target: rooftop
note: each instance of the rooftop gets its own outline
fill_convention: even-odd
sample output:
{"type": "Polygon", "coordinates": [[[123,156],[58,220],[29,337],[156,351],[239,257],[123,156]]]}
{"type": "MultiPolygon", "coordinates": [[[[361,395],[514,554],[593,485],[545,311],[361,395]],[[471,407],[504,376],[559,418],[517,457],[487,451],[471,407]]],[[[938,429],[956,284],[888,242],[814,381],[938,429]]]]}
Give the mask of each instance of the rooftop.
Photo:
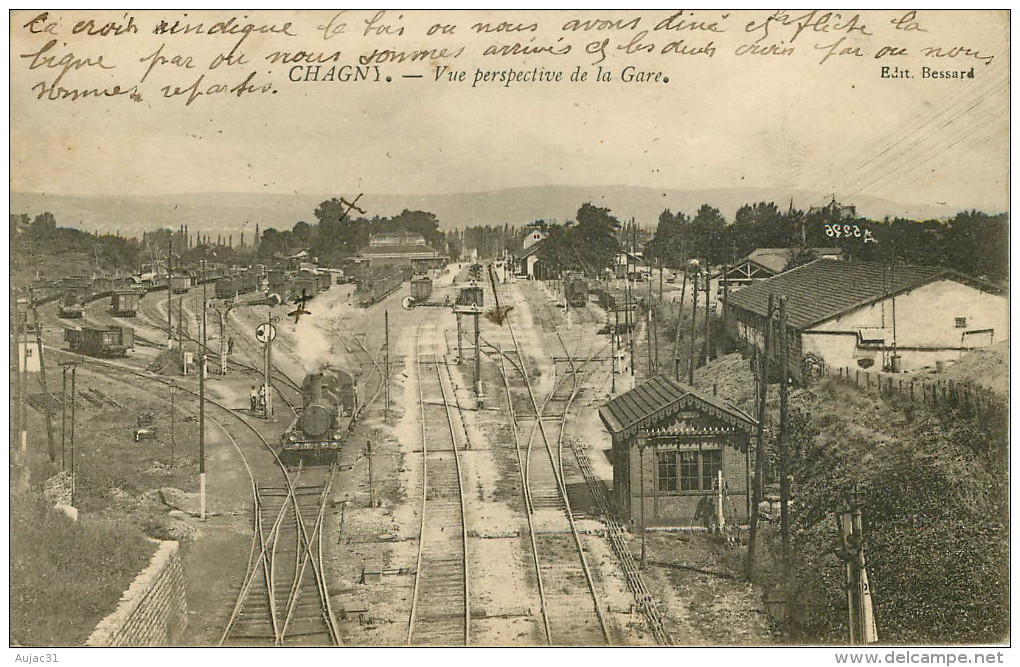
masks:
{"type": "Polygon", "coordinates": [[[441,255],[438,251],[426,244],[410,243],[390,243],[385,244],[371,245],[361,250],[360,255],[423,255],[432,257],[441,255]]]}
{"type": "Polygon", "coordinates": [[[599,411],[600,417],[610,432],[616,435],[640,428],[645,428],[668,417],[680,408],[691,406],[710,412],[715,416],[731,423],[737,423],[748,429],[755,424],[755,420],[741,410],[718,398],[706,395],[674,380],[666,375],[658,375],[647,380],[603,405],[599,411]]]}
{"type": "Polygon", "coordinates": [[[908,291],[938,279],[956,280],[986,291],[1000,292],[994,286],[965,276],[952,270],[935,267],[898,265],[893,267],[880,263],[819,259],[766,280],[750,285],[730,294],[726,305],[766,317],[769,294],[787,297],[787,314],[789,325],[795,329],[806,329],[844,313],[893,295],[908,291]]]}
{"type": "Polygon", "coordinates": [[[425,239],[421,234],[412,232],[400,231],[398,232],[384,232],[371,235],[369,242],[370,246],[387,246],[407,244],[426,245],[425,239]]]}
{"type": "MultiPolygon", "coordinates": [[[[794,248],[757,248],[749,254],[746,259],[756,263],[763,267],[768,269],[775,273],[780,273],[785,270],[790,260],[798,249],[794,248]]],[[[842,249],[837,247],[831,248],[807,248],[820,256],[842,256],[842,249]]]]}

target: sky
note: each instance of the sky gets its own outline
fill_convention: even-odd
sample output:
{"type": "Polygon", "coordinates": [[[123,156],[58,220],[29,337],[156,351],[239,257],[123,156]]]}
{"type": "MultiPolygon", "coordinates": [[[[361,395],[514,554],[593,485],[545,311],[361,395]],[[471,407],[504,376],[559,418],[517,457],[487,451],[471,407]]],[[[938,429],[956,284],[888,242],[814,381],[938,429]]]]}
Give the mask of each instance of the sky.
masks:
{"type": "Polygon", "coordinates": [[[346,28],[324,39],[335,12],[131,12],[138,34],[84,36],[71,34],[78,21],[128,23],[125,11],[55,12],[25,28],[39,12],[15,12],[11,20],[11,187],[13,191],[134,196],[205,192],[428,194],[483,191],[537,185],[630,185],[685,189],[768,187],[833,193],[841,201],[864,195],[911,203],[945,203],[963,208],[1008,210],[1008,15],[1000,12],[922,12],[896,27],[905,12],[875,11],[836,17],[791,13],[698,11],[679,17],[691,23],[715,21],[724,32],[653,29],[673,12],[388,12],[372,23],[373,11],[348,11],[332,22],[346,28]],[[265,60],[274,51],[340,52],[338,65],[353,64],[376,49],[464,49],[461,55],[382,65],[363,82],[294,82],[305,70],[265,60]],[[296,36],[249,34],[233,53],[245,53],[246,63],[208,68],[216,55],[229,53],[241,34],[153,35],[153,27],[162,19],[210,27],[233,16],[233,25],[284,26],[296,36]],[[564,81],[471,85],[476,71],[509,70],[561,70],[564,81]],[[137,101],[126,95],[50,100],[36,97],[60,75],[57,87],[80,90],[139,87],[137,101]],[[517,44],[572,48],[567,55],[486,56],[485,47],[517,44]],[[536,31],[477,35],[469,26],[485,21],[540,25],[536,31]],[[241,96],[207,90],[237,85],[250,73],[275,91],[241,96]],[[973,79],[920,78],[921,68],[975,71],[973,79]],[[185,106],[187,95],[165,98],[163,86],[186,88],[200,79],[201,96],[185,106]],[[736,55],[751,45],[794,49],[789,56],[736,55]],[[715,55],[661,54],[668,43],[681,41],[687,49],[710,48],[715,55]],[[436,64],[465,72],[465,82],[435,81],[436,64]],[[623,68],[660,75],[659,82],[620,81],[623,68]],[[821,59],[833,42],[858,52],[821,59]],[[911,77],[881,77],[882,66],[911,70],[911,77]],[[586,51],[607,39],[605,61],[586,51]],[[159,64],[138,84],[155,53],[162,44],[159,64]],[[903,49],[907,55],[875,57],[885,47],[903,49]],[[589,80],[571,83],[568,78],[578,66],[589,80]],[[588,30],[565,29],[571,20],[588,21],[588,30]],[[613,80],[594,82],[599,64],[613,80]],[[747,26],[768,24],[768,36],[747,26]],[[653,47],[626,54],[626,45],[653,47]],[[442,35],[442,27],[456,24],[453,34],[442,35]],[[55,46],[36,56],[52,38],[55,46]]]}

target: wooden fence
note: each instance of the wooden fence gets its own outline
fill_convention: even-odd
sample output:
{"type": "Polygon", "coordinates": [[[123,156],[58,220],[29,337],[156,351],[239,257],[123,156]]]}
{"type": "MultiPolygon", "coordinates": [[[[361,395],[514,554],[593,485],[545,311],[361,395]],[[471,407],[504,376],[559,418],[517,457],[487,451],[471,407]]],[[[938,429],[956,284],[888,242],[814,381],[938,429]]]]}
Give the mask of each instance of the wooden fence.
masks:
{"type": "Polygon", "coordinates": [[[958,382],[947,379],[923,379],[848,367],[842,367],[834,370],[829,368],[828,376],[853,385],[862,391],[872,391],[879,395],[890,396],[897,395],[903,398],[935,408],[952,408],[979,415],[993,411],[1008,410],[1008,401],[991,390],[971,383],[958,382]]]}

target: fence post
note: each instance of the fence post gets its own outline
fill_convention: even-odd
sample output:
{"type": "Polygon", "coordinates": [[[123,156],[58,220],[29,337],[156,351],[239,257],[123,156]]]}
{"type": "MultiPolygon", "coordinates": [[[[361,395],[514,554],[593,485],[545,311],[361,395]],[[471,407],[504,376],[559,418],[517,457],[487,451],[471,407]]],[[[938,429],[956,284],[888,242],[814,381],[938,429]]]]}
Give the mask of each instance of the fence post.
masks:
{"type": "Polygon", "coordinates": [[[859,387],[859,382],[860,370],[856,368],[855,373],[855,386],[859,387]]]}
{"type": "Polygon", "coordinates": [[[914,396],[914,382],[912,379],[910,382],[910,396],[912,403],[915,399],[914,396]]]}

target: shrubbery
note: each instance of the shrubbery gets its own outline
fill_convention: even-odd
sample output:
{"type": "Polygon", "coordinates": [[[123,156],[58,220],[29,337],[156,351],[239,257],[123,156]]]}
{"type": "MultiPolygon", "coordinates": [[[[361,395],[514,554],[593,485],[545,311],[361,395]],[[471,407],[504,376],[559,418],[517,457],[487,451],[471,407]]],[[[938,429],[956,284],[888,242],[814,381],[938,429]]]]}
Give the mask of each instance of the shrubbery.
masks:
{"type": "Polygon", "coordinates": [[[11,642],[23,645],[50,646],[72,646],[82,644],[100,620],[115,610],[121,594],[149,561],[157,546],[136,529],[114,524],[80,522],[74,524],[64,516],[47,511],[47,504],[42,497],[19,496],[12,523],[11,642]]]}

